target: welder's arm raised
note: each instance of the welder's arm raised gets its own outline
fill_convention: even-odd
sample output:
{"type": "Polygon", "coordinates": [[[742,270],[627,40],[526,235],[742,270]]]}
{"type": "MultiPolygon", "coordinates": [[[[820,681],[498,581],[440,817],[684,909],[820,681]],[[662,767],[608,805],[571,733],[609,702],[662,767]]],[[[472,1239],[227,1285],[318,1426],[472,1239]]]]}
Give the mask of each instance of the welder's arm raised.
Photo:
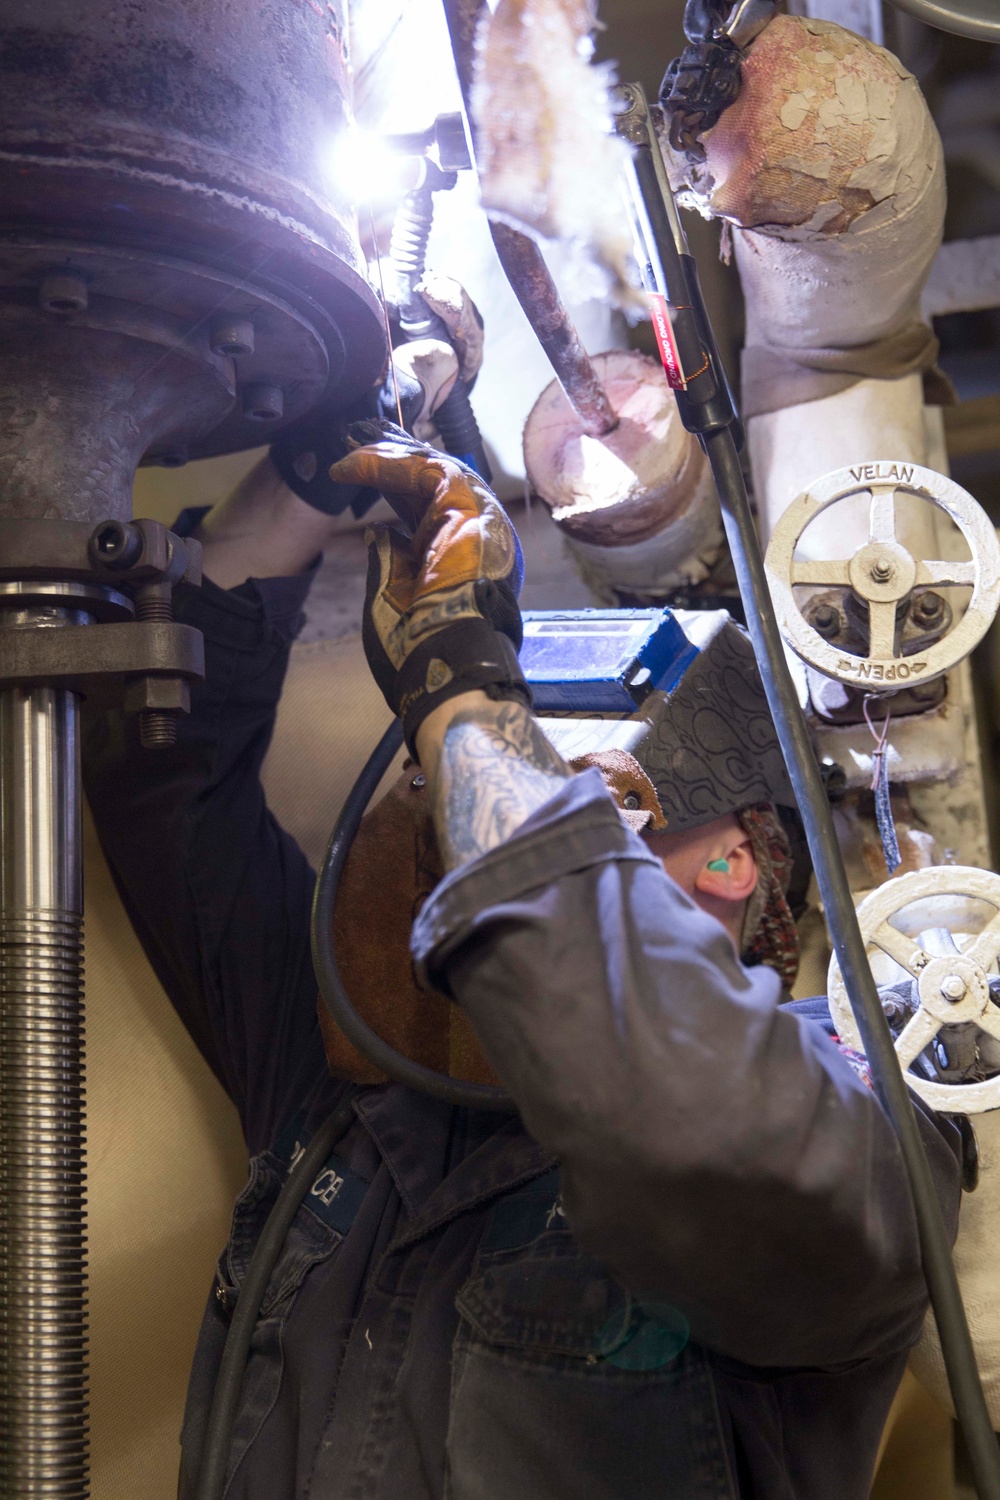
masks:
{"type": "Polygon", "coordinates": [[[98,834],[129,917],[158,977],[188,1031],[239,1109],[251,1152],[264,1148],[326,1069],[315,1009],[316,988],[309,948],[309,914],[315,877],[303,852],[269,812],[259,777],[310,579],[307,574],[263,577],[226,591],[207,581],[201,589],[179,589],[175,595],[175,617],[203,631],[207,678],[193,686],[191,712],[179,721],[177,746],[153,754],[140,748],[135,723],[117,712],[84,714],[83,771],[98,834]]]}
{"type": "MultiPolygon", "coordinates": [[[[564,780],[506,841],[450,871],[421,912],[414,929],[414,953],[422,973],[466,1010],[494,1069],[517,1101],[529,1132],[562,1163],[566,1215],[578,1239],[638,1294],[681,1308],[697,1341],[758,1366],[828,1366],[903,1349],[918,1336],[926,1304],[916,1228],[899,1148],[876,1098],[820,1026],[780,1009],[778,977],[768,968],[743,969],[723,928],[674,885],[644,842],[625,828],[596,771],[564,780]]],[[[949,1142],[926,1115],[920,1120],[947,1213],[954,1224],[958,1203],[958,1167],[949,1142]]]]}
{"type": "Polygon", "coordinates": [[[535,810],[544,804],[571,773],[524,704],[493,701],[480,691],[454,698],[427,717],[417,734],[417,745],[432,797],[438,842],[449,870],[487,852],[515,832],[535,810]]]}

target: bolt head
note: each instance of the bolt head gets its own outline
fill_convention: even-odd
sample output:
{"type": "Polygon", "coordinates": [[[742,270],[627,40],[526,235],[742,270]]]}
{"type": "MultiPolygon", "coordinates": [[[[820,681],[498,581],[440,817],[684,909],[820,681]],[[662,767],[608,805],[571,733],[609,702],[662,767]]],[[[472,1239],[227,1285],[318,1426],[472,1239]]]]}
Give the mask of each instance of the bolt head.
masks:
{"type": "Polygon", "coordinates": [[[941,984],[941,993],[949,1000],[956,1002],[962,999],[966,992],[966,984],[959,974],[953,974],[946,977],[941,984]]]}
{"type": "Polygon", "coordinates": [[[280,387],[262,383],[252,383],[243,390],[243,415],[253,422],[266,423],[279,420],[283,414],[283,393],[280,387]]]}
{"type": "Polygon", "coordinates": [[[255,332],[253,323],[248,318],[232,317],[221,317],[212,324],[209,336],[210,347],[215,354],[234,358],[252,354],[255,346],[255,332]]]}
{"type": "Polygon", "coordinates": [[[872,579],[877,582],[886,582],[891,578],[893,571],[893,567],[891,561],[885,558],[878,558],[872,563],[870,571],[872,579]]]}
{"type": "Polygon", "coordinates": [[[128,569],[137,561],[142,552],[142,536],[133,525],[112,519],[99,524],[91,536],[88,549],[92,560],[98,567],[116,570],[128,569]]]}
{"type": "Polygon", "coordinates": [[[88,289],[85,280],[78,273],[67,271],[51,273],[43,279],[39,289],[39,303],[44,311],[64,315],[78,313],[86,309],[88,302],[88,289]]]}

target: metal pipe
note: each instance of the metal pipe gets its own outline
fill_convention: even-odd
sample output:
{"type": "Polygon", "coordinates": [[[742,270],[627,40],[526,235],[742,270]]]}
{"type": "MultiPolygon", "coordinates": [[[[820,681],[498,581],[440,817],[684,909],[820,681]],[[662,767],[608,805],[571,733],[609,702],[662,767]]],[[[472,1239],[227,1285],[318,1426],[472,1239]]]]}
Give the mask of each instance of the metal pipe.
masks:
{"type": "MultiPolygon", "coordinates": [[[[593,436],[603,436],[617,425],[617,418],[561,298],[536,242],[502,222],[490,220],[490,229],[501,266],[566,395],[587,430],[593,436]]],[[[470,106],[476,31],[486,7],[485,0],[443,0],[457,74],[471,130],[472,115],[470,106]]]]}
{"type": "Polygon", "coordinates": [[[502,222],[490,220],[490,229],[498,257],[509,282],[543,349],[567,397],[589,434],[601,437],[616,427],[618,419],[565,307],[540,250],[533,240],[502,222]]]}
{"type": "MultiPolygon", "coordinates": [[[[82,996],[83,924],[78,698],[68,691],[34,685],[0,690],[0,1342],[0,1494],[13,1500],[83,1500],[88,1494],[87,1340],[82,996]]],[[[90,616],[69,608],[0,609],[0,628],[51,628],[88,622],[90,616]]]]}

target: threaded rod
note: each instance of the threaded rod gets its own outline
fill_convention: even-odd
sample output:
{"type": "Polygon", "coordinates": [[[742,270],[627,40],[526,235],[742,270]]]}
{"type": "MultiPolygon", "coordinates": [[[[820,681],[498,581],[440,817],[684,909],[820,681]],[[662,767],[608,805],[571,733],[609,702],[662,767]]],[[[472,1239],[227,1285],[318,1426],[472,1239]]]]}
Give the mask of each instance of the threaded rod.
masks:
{"type": "Polygon", "coordinates": [[[45,687],[0,691],[0,1492],[5,1500],[86,1500],[88,1485],[86,1253],[82,991],[82,896],[77,701],[72,693],[45,687]]]}

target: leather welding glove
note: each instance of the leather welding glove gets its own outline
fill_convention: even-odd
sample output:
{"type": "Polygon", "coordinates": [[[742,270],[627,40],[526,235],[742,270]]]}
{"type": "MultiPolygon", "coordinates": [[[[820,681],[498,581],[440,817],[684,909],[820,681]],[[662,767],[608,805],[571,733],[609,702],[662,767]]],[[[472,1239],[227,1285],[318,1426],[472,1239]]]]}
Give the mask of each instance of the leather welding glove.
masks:
{"type": "Polygon", "coordinates": [[[427,271],[416,288],[430,310],[442,320],[458,362],[458,373],[471,391],[482,364],[484,348],[484,324],[482,316],[466,290],[456,279],[438,272],[427,271]]]}
{"type": "Polygon", "coordinates": [[[449,395],[458,376],[471,388],[483,360],[483,320],[470,296],[456,279],[429,270],[417,288],[431,311],[442,320],[448,339],[430,338],[397,344],[392,353],[392,366],[382,383],[344,410],[315,409],[280,434],[270,448],[271,462],[288,487],[311,506],[331,516],[350,508],[360,518],[377,499],[377,491],[369,486],[349,485],[329,480],[329,467],[347,452],[346,431],[354,423],[368,418],[397,422],[400,409],[404,426],[423,441],[435,442],[439,439],[433,415],[449,395]]]}
{"type": "Polygon", "coordinates": [[[408,748],[415,757],[415,733],[428,714],[453,696],[480,688],[496,699],[512,699],[530,706],[531,698],[517,659],[523,633],[517,601],[523,579],[523,558],[516,534],[500,504],[475,471],[385,423],[361,422],[351,429],[349,440],[363,445],[333,466],[330,477],[337,482],[372,485],[386,498],[405,526],[372,525],[366,534],[370,555],[362,636],[369,665],[390,707],[401,717],[408,748]]]}
{"type": "Polygon", "coordinates": [[[330,466],[348,452],[347,430],[360,419],[397,418],[396,392],[398,388],[404,423],[411,428],[426,404],[426,393],[413,373],[397,369],[395,383],[391,370],[380,387],[375,387],[346,408],[331,409],[322,405],[308,413],[280,434],[270,448],[271,462],[286,485],[309,505],[329,516],[338,515],[349,508],[360,518],[377,500],[379,492],[370,486],[333,482],[329,478],[330,466]]]}
{"type": "Polygon", "coordinates": [[[458,379],[471,391],[482,363],[484,332],[483,319],[463,286],[456,279],[428,270],[416,288],[429,310],[440,319],[448,338],[430,337],[400,344],[393,352],[394,367],[408,380],[415,380],[423,392],[423,403],[412,419],[407,416],[406,427],[417,439],[442,450],[446,447],[437,423],[437,413],[450,396],[458,379]]]}

